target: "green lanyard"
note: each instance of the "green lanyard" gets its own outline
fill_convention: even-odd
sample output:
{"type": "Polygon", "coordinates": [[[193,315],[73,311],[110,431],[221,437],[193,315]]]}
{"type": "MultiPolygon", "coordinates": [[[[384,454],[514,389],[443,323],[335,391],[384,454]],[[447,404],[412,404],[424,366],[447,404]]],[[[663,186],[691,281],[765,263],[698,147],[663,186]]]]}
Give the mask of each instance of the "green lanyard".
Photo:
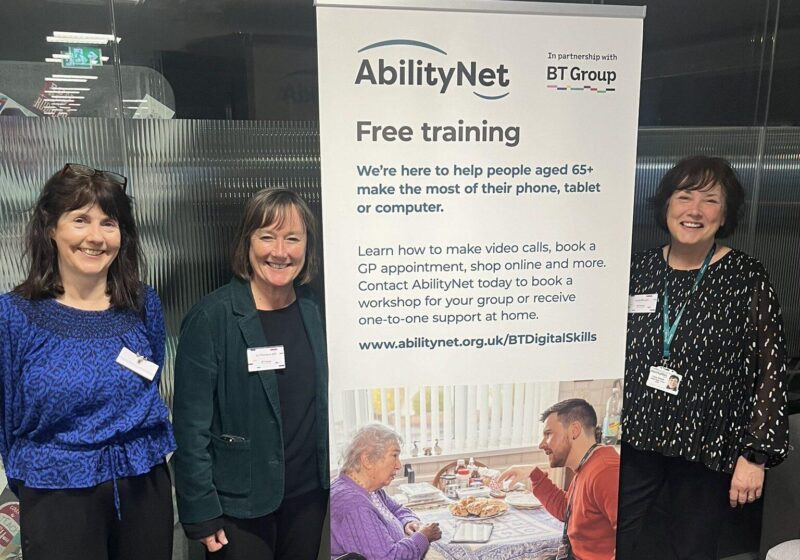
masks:
{"type": "MultiPolygon", "coordinates": [[[[676,333],[679,322],[689,301],[696,291],[701,282],[716,251],[716,244],[714,244],[705,258],[702,265],[697,274],[689,297],[680,308],[672,325],[669,321],[669,300],[668,277],[665,275],[664,286],[664,292],[662,308],[663,322],[663,359],[670,359],[670,348],[676,333]]],[[[669,257],[670,247],[667,254],[667,264],[669,257]]]]}

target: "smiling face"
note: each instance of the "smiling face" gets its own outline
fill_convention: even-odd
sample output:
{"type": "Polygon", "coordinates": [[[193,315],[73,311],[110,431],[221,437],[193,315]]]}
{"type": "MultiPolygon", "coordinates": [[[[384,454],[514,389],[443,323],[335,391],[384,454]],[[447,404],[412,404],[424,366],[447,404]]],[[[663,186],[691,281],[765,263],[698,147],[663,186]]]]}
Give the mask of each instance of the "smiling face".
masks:
{"type": "Polygon", "coordinates": [[[395,442],[390,445],[383,457],[374,462],[366,460],[365,465],[371,487],[370,490],[376,490],[390,485],[398,472],[402,466],[399,459],[401,451],[399,445],[395,442]]]}
{"type": "Polygon", "coordinates": [[[674,243],[692,246],[703,245],[711,245],[719,228],[724,224],[725,216],[725,202],[723,190],[720,185],[715,183],[709,188],[698,190],[675,190],[669,200],[666,213],[666,224],[674,243]]]}
{"type": "Polygon", "coordinates": [[[68,211],[61,215],[51,233],[51,237],[57,248],[59,273],[64,287],[71,282],[82,282],[88,279],[106,279],[109,268],[117,256],[121,245],[121,233],[118,223],[103,212],[98,205],[90,205],[79,209],[68,211]]]}
{"type": "Polygon", "coordinates": [[[552,413],[545,418],[543,437],[538,447],[547,454],[550,467],[564,467],[568,457],[572,449],[569,426],[566,426],[560,421],[557,413],[552,413]]]}
{"type": "Polygon", "coordinates": [[[302,270],[305,263],[306,247],[306,229],[296,208],[292,205],[286,212],[284,218],[281,222],[266,225],[254,231],[250,237],[249,260],[252,272],[251,282],[256,283],[260,289],[268,293],[279,293],[293,290],[293,283],[302,270]]]}
{"type": "Polygon", "coordinates": [[[668,384],[667,385],[670,390],[676,390],[678,386],[678,378],[673,376],[670,376],[668,380],[668,384]]]}

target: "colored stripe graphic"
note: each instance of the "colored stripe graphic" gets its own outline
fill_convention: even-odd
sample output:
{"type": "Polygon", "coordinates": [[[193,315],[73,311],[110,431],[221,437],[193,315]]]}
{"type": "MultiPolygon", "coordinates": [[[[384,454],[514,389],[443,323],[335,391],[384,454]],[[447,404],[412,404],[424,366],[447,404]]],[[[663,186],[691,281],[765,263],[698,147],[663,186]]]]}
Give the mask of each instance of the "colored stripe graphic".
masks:
{"type": "Polygon", "coordinates": [[[595,93],[605,93],[612,92],[616,91],[616,88],[610,88],[602,89],[586,85],[582,87],[577,87],[569,85],[561,86],[553,84],[549,84],[545,86],[549,89],[552,89],[560,91],[587,91],[595,93]]]}

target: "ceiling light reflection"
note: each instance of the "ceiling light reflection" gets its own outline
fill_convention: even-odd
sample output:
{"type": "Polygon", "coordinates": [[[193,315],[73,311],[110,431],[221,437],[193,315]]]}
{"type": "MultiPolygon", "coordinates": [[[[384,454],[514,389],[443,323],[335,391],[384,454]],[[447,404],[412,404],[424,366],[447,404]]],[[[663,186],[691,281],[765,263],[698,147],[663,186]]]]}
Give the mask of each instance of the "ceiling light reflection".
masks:
{"type": "Polygon", "coordinates": [[[79,78],[89,80],[95,80],[99,78],[97,76],[89,75],[73,75],[57,74],[53,74],[54,79],[55,78],[79,78]]]}

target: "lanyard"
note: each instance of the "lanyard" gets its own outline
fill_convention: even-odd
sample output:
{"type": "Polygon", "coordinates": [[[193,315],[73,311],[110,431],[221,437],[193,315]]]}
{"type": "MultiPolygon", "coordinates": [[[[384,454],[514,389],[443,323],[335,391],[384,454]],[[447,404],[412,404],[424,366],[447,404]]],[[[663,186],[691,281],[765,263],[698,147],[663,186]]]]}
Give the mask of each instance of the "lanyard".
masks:
{"type": "Polygon", "coordinates": [[[593,451],[595,449],[601,445],[595,442],[587,451],[579,463],[575,471],[575,479],[573,479],[572,492],[570,496],[566,510],[565,515],[562,537],[562,543],[567,537],[567,526],[571,514],[573,498],[576,490],[575,485],[575,480],[578,476],[578,472],[586,462],[593,451]]]}
{"type": "MultiPolygon", "coordinates": [[[[696,276],[690,295],[680,308],[672,325],[669,321],[669,299],[668,276],[665,276],[664,285],[664,292],[662,308],[663,322],[663,358],[666,359],[670,358],[670,348],[685,309],[691,298],[695,293],[705,274],[716,250],[716,244],[713,244],[696,276]]],[[[667,254],[667,265],[669,257],[670,247],[667,254]]]]}

